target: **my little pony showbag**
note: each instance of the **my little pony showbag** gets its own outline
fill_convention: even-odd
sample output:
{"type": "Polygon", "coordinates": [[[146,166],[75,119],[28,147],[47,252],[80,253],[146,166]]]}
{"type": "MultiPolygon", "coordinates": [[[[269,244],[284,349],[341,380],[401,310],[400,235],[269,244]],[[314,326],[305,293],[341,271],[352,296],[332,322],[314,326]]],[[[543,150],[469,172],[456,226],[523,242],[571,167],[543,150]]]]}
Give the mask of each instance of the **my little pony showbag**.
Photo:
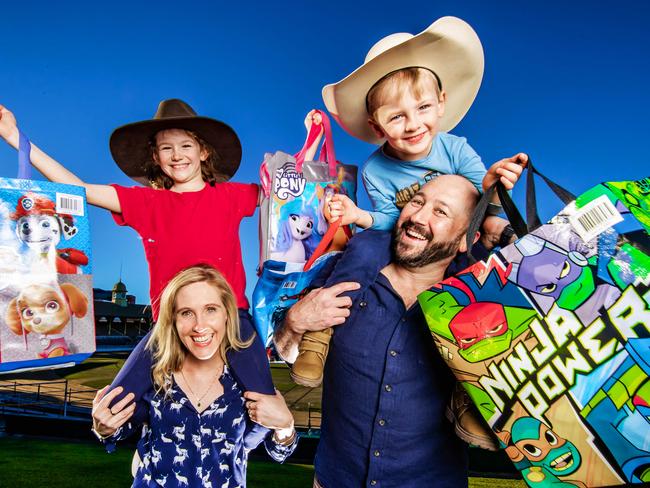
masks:
{"type": "Polygon", "coordinates": [[[0,372],[64,366],[79,363],[95,351],[95,331],[93,314],[90,236],[84,188],[28,179],[30,142],[21,134],[19,156],[19,179],[0,178],[0,372]]]}
{"type": "MultiPolygon", "coordinates": [[[[533,168],[528,166],[528,228],[504,190],[498,193],[520,239],[420,295],[419,301],[439,351],[495,433],[506,452],[530,487],[580,487],[634,486],[650,481],[650,238],[650,179],[602,183],[576,198],[545,179],[567,206],[544,226],[539,223],[534,202],[533,168]]],[[[485,207],[490,196],[486,194],[480,205],[485,207]]]]}
{"type": "Polygon", "coordinates": [[[253,294],[253,314],[258,331],[263,341],[269,342],[273,331],[273,317],[278,317],[278,311],[287,306],[284,301],[280,302],[279,290],[287,290],[289,296],[297,296],[308,283],[327,257],[327,253],[342,250],[352,234],[351,226],[339,226],[327,233],[330,228],[327,202],[334,194],[341,193],[356,201],[356,186],[357,170],[356,166],[340,164],[336,159],[329,119],[325,113],[318,111],[322,118],[322,124],[312,124],[304,145],[300,152],[293,156],[280,151],[266,155],[260,173],[263,195],[260,211],[260,278],[253,294]],[[322,131],[324,138],[319,161],[305,161],[305,155],[317,141],[322,131]],[[317,266],[311,266],[320,254],[325,254],[317,266]],[[319,246],[327,234],[328,240],[327,246],[319,246]],[[294,273],[306,272],[310,269],[309,273],[300,277],[294,273]],[[293,278],[287,277],[290,272],[293,278]]]}

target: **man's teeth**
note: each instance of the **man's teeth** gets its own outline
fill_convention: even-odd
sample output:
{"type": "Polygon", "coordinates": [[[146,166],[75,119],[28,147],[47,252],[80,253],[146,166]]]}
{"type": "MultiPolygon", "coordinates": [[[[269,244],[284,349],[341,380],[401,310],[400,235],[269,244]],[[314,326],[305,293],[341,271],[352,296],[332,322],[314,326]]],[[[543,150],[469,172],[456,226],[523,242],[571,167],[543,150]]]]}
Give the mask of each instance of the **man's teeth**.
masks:
{"type": "Polygon", "coordinates": [[[192,337],[192,340],[197,343],[205,343],[211,339],[212,337],[212,335],[204,335],[202,336],[196,336],[192,337]]]}
{"type": "Polygon", "coordinates": [[[409,237],[421,240],[427,240],[427,239],[424,235],[414,231],[410,229],[409,228],[406,232],[407,236],[409,236],[409,237]]]}

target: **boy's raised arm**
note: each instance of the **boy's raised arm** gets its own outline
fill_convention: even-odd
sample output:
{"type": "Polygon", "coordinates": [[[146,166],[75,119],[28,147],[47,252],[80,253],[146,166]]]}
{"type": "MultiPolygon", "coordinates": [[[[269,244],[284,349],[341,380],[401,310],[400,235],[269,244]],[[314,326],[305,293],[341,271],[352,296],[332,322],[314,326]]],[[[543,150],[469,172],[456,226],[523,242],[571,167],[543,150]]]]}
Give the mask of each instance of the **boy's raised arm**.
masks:
{"type": "MultiPolygon", "coordinates": [[[[54,182],[81,186],[85,187],[89,203],[117,213],[122,213],[116,190],[112,186],[105,185],[87,184],[35,145],[32,143],[30,158],[33,165],[49,180],[54,182]]],[[[0,135],[8,144],[17,149],[19,144],[19,132],[16,120],[12,112],[0,104],[0,135]]]]}

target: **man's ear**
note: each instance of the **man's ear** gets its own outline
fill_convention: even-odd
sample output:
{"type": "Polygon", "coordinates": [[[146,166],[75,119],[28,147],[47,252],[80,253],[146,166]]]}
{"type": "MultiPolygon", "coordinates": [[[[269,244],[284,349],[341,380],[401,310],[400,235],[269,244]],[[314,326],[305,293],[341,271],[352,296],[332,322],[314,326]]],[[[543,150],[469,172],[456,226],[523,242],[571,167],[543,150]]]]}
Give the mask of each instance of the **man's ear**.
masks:
{"type": "Polygon", "coordinates": [[[383,130],[379,124],[372,118],[368,118],[368,123],[371,128],[376,135],[380,139],[385,137],[385,134],[383,130]]]}
{"type": "MultiPolygon", "coordinates": [[[[466,240],[467,235],[465,235],[463,239],[462,238],[459,247],[459,253],[463,253],[467,252],[467,238],[466,240]]],[[[481,235],[479,231],[476,231],[472,241],[472,244],[474,244],[479,240],[480,236],[481,235]]]]}

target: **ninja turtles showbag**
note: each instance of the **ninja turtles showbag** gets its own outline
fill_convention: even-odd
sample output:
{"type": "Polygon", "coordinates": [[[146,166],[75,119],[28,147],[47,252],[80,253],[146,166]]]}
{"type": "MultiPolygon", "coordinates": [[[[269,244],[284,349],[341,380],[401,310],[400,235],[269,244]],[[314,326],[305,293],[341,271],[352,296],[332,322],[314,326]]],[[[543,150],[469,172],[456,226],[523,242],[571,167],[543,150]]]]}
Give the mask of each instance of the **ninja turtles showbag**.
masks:
{"type": "MultiPolygon", "coordinates": [[[[567,206],[546,224],[537,226],[536,209],[530,204],[528,221],[534,230],[489,257],[418,296],[439,351],[499,439],[501,444],[530,487],[565,486],[607,487],[632,485],[650,481],[650,231],[650,177],[637,181],[609,182],[598,185],[576,198],[562,194],[567,206]]],[[[523,222],[516,212],[509,216],[510,222],[523,222]]],[[[524,235],[527,229],[518,224],[517,235],[524,235]]],[[[533,170],[529,169],[529,189],[533,170]]]]}
{"type": "Polygon", "coordinates": [[[12,371],[65,366],[80,362],[95,351],[95,329],[93,316],[90,235],[84,188],[28,179],[29,141],[21,135],[20,154],[21,161],[18,179],[0,178],[0,373],[12,371]]]}

